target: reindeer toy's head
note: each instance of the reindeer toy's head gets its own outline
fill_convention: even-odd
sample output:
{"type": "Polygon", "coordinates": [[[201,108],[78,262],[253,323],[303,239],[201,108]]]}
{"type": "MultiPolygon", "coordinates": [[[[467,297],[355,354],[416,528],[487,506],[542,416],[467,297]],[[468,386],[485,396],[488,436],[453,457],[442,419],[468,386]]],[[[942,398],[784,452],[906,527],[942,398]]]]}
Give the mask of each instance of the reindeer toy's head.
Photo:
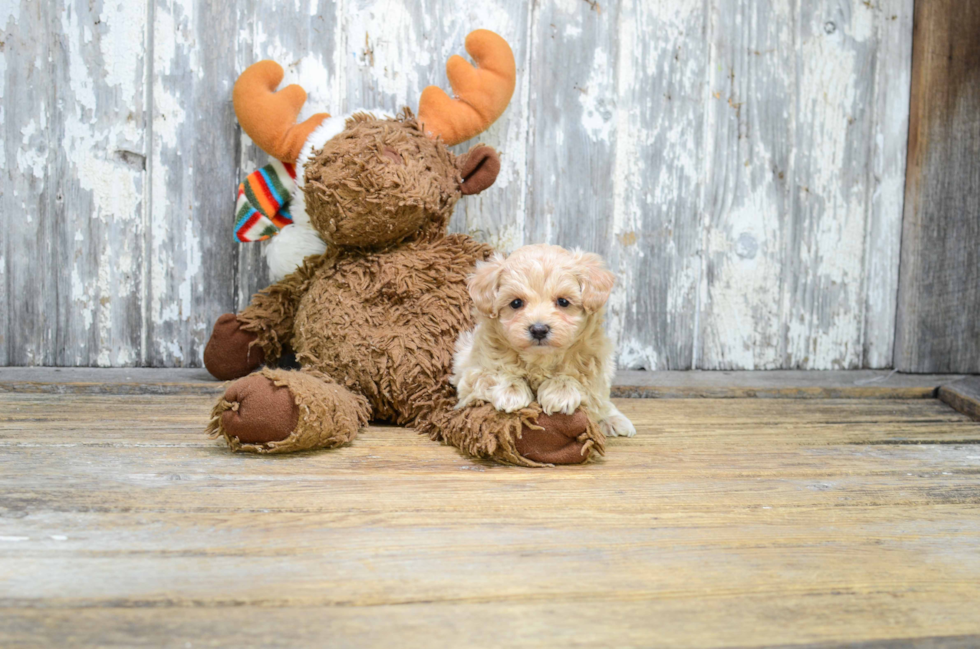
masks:
{"type": "Polygon", "coordinates": [[[457,158],[447,147],[463,142],[483,132],[504,112],[515,86],[515,63],[510,47],[499,35],[482,29],[469,33],[465,47],[476,63],[476,69],[457,55],[447,62],[447,74],[457,98],[452,99],[433,85],[422,91],[417,120],[407,107],[399,116],[379,117],[363,111],[342,118],[320,113],[299,124],[295,121],[306,99],[306,91],[294,84],[274,93],[283,76],[283,68],[270,60],[254,64],[240,76],[234,87],[234,108],[243,130],[277,161],[253,174],[240,186],[236,230],[239,241],[253,241],[275,237],[268,250],[269,265],[275,280],[294,270],[306,255],[322,253],[327,245],[350,249],[374,250],[404,242],[443,236],[459,196],[478,193],[493,184],[501,165],[494,149],[482,145],[457,158]]]}

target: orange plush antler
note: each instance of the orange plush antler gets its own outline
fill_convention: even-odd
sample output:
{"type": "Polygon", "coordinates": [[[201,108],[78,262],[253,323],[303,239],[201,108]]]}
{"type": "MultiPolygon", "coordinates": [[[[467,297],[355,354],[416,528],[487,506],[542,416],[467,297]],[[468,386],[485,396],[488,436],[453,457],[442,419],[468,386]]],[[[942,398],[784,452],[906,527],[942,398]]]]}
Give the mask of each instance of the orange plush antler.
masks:
{"type": "Polygon", "coordinates": [[[282,67],[269,59],[250,65],[240,76],[233,89],[233,102],[236,115],[243,129],[258,146],[275,158],[288,163],[296,162],[308,137],[329,115],[325,113],[319,113],[297,125],[296,120],[307,97],[305,90],[297,85],[290,85],[278,92],[274,92],[284,75],[282,67]]]}
{"type": "Polygon", "coordinates": [[[458,55],[452,56],[447,63],[447,74],[457,99],[452,99],[438,87],[430,86],[423,91],[419,104],[418,119],[428,136],[435,138],[440,136],[447,145],[454,145],[467,140],[486,130],[506,109],[515,89],[516,69],[513,53],[505,40],[495,33],[487,30],[475,30],[466,37],[465,48],[477,64],[476,69],[458,55]]]}

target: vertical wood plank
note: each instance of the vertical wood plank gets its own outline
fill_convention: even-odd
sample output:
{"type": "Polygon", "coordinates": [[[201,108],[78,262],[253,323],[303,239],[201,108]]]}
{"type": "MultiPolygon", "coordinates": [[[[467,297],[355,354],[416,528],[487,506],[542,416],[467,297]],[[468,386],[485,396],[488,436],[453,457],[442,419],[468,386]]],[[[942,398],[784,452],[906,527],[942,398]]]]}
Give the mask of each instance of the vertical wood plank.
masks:
{"type": "Polygon", "coordinates": [[[893,362],[900,259],[906,161],[908,140],[914,0],[894,0],[881,3],[875,23],[878,39],[874,67],[874,112],[872,129],[868,136],[872,147],[871,167],[868,172],[870,189],[869,221],[865,245],[865,290],[866,310],[863,340],[863,366],[867,368],[891,367],[893,362]]]}
{"type": "MultiPolygon", "coordinates": [[[[893,277],[897,227],[894,202],[890,207],[875,206],[872,198],[880,183],[895,178],[893,165],[885,178],[873,180],[874,156],[894,154],[894,149],[876,150],[872,135],[879,128],[889,128],[889,135],[901,140],[902,118],[874,113],[902,97],[881,96],[890,86],[874,86],[878,42],[902,26],[894,17],[908,5],[904,0],[797,3],[748,0],[713,1],[711,98],[708,119],[714,130],[711,157],[706,170],[709,184],[704,231],[705,263],[702,284],[700,368],[709,369],[851,369],[865,364],[865,333],[869,317],[878,333],[890,310],[887,298],[878,302],[879,286],[868,287],[869,278],[893,277]],[[888,262],[869,275],[870,257],[888,262]]],[[[874,353],[875,363],[885,363],[880,352],[874,353]]],[[[888,351],[888,334],[878,345],[888,351]]]]}
{"type": "MultiPolygon", "coordinates": [[[[240,0],[236,5],[239,27],[236,40],[237,46],[234,78],[249,65],[262,59],[271,59],[283,66],[285,75],[280,88],[296,82],[307,91],[308,97],[300,116],[300,121],[318,112],[341,114],[338,71],[341,57],[342,26],[338,16],[342,0],[298,0],[286,3],[269,0],[240,0]]],[[[235,280],[236,299],[235,310],[245,308],[255,292],[269,285],[270,280],[263,252],[268,242],[234,244],[237,269],[235,280]]],[[[235,189],[241,178],[271,161],[269,156],[250,141],[247,135],[241,133],[236,178],[231,189],[235,189]]],[[[227,207],[227,216],[221,236],[233,241],[233,199],[227,207]]]]}
{"type": "Polygon", "coordinates": [[[530,30],[532,58],[529,99],[528,190],[525,240],[529,243],[549,242],[568,247],[578,247],[603,254],[608,253],[614,202],[610,186],[615,170],[615,161],[618,46],[618,5],[604,6],[597,2],[562,0],[535,4],[530,30]]]}
{"type": "Polygon", "coordinates": [[[920,372],[980,372],[980,39],[980,5],[966,0],[937,0],[916,3],[913,48],[911,119],[902,251],[895,364],[900,370],[920,372]]]}
{"type": "MultiPolygon", "coordinates": [[[[489,29],[500,34],[508,41],[514,53],[517,69],[517,86],[507,110],[486,132],[454,148],[454,152],[461,155],[479,143],[484,143],[495,148],[501,156],[501,170],[493,186],[479,195],[464,197],[458,204],[449,231],[465,233],[502,251],[508,253],[527,243],[524,238],[527,204],[528,129],[530,58],[528,35],[532,4],[518,0],[495,0],[476,4],[470,12],[462,13],[453,10],[459,4],[451,0],[440,0],[435,9],[435,15],[444,17],[441,21],[433,21],[433,29],[428,34],[429,47],[438,52],[421,86],[436,85],[451,91],[445,73],[445,64],[454,53],[466,56],[464,44],[466,35],[475,28],[489,29]]],[[[414,107],[419,102],[417,96],[409,103],[414,107]]]]}
{"type": "Polygon", "coordinates": [[[618,364],[625,369],[672,370],[691,369],[695,339],[700,238],[699,223],[704,147],[705,78],[707,73],[706,14],[705,0],[686,0],[682,2],[648,2],[636,0],[622,3],[617,29],[618,51],[615,105],[615,162],[612,178],[597,190],[614,195],[613,213],[582,214],[586,219],[601,223],[611,219],[611,238],[608,242],[608,261],[620,280],[609,303],[609,331],[618,341],[618,364]]]}
{"type": "Polygon", "coordinates": [[[699,368],[779,367],[783,359],[781,326],[785,319],[780,302],[784,279],[781,273],[784,253],[786,221],[792,216],[792,117],[795,113],[794,80],[796,40],[793,9],[788,2],[711,1],[707,123],[709,143],[705,169],[704,268],[701,285],[699,368]]]}
{"type": "Polygon", "coordinates": [[[153,5],[152,136],[150,167],[151,180],[148,241],[146,326],[147,344],[146,363],[155,366],[198,366],[213,323],[219,314],[233,310],[234,282],[234,254],[237,247],[231,235],[234,194],[237,184],[236,152],[237,131],[230,98],[236,70],[234,44],[238,35],[235,12],[220,4],[193,1],[155,0],[153,5]]]}
{"type": "MultiPolygon", "coordinates": [[[[642,217],[628,213],[644,183],[617,176],[617,144],[632,133],[619,131],[641,123],[645,115],[629,115],[630,106],[624,103],[620,113],[620,86],[631,82],[620,78],[620,66],[634,67],[634,57],[649,56],[649,52],[621,52],[620,27],[624,14],[635,20],[643,12],[631,4],[567,1],[535,3],[529,31],[530,44],[528,155],[525,243],[550,243],[599,253],[611,262],[622,278],[610,303],[611,334],[622,334],[621,320],[626,312],[635,306],[635,297],[628,292],[628,253],[611,258],[616,234],[629,238],[631,234],[614,230],[642,217]]],[[[628,358],[631,367],[658,362],[644,337],[640,340],[629,340],[628,358]]],[[[636,162],[645,157],[636,146],[622,154],[636,162]]],[[[661,108],[662,96],[649,98],[655,112],[661,108]]]]}
{"type": "Polygon", "coordinates": [[[0,164],[4,179],[0,207],[4,217],[5,309],[3,362],[18,365],[127,365],[138,361],[140,354],[141,300],[141,220],[144,168],[143,102],[145,3],[86,2],[75,0],[40,2],[6,2],[0,17],[0,71],[3,77],[2,126],[4,149],[0,164]]]}

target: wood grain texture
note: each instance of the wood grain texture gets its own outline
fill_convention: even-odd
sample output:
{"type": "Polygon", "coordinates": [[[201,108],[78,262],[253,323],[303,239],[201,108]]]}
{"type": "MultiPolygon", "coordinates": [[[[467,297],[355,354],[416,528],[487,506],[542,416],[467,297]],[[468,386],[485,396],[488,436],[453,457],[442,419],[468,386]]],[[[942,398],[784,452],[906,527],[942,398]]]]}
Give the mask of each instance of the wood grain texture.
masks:
{"type": "Polygon", "coordinates": [[[961,380],[952,382],[941,387],[938,392],[938,398],[956,410],[976,420],[980,420],[980,377],[967,377],[961,380]]]}
{"type": "Polygon", "coordinates": [[[980,371],[980,43],[976,36],[980,28],[980,6],[973,2],[954,0],[916,3],[911,120],[903,238],[895,367],[912,371],[980,371]]]}
{"type": "Polygon", "coordinates": [[[152,7],[152,86],[153,116],[149,127],[152,139],[147,247],[149,258],[146,292],[148,297],[144,325],[146,331],[143,363],[152,366],[198,366],[216,316],[232,309],[235,254],[239,247],[227,231],[234,217],[228,208],[241,174],[234,163],[239,132],[229,99],[237,68],[234,45],[238,35],[236,15],[223,4],[202,2],[176,3],[169,0],[156,0],[152,7]]]}
{"type": "MultiPolygon", "coordinates": [[[[975,379],[958,375],[897,374],[893,372],[864,370],[819,372],[815,371],[651,372],[619,370],[613,381],[612,394],[619,398],[745,398],[824,399],[830,398],[891,399],[934,398],[942,387],[964,384],[975,379]]],[[[0,369],[0,393],[105,394],[160,394],[221,395],[228,384],[214,380],[206,370],[183,368],[46,368],[14,367],[0,369]]]]}
{"type": "Polygon", "coordinates": [[[900,193],[906,123],[902,102],[909,75],[901,44],[909,41],[912,3],[906,0],[870,1],[800,3],[720,2],[713,6],[708,141],[713,143],[708,166],[715,176],[707,186],[699,367],[706,369],[847,369],[890,365],[901,212],[900,193]]]}
{"type": "MultiPolygon", "coordinates": [[[[612,184],[614,204],[605,253],[619,280],[608,307],[611,334],[618,340],[620,366],[631,369],[681,370],[693,368],[697,325],[701,235],[700,218],[705,143],[704,120],[705,79],[708,71],[707,15],[703,0],[656,3],[637,0],[614,5],[618,26],[614,140],[616,148],[612,184]]],[[[605,180],[597,190],[607,192],[609,182],[605,180]]]]}
{"type": "Polygon", "coordinates": [[[599,4],[565,0],[558,2],[534,3],[529,35],[532,58],[528,79],[530,85],[529,110],[527,210],[523,242],[547,242],[604,253],[608,250],[611,236],[609,215],[614,211],[614,200],[611,184],[615,174],[615,152],[618,48],[617,11],[602,10],[599,4]]]}
{"type": "Polygon", "coordinates": [[[145,266],[142,248],[146,146],[144,81],[146,10],[144,3],[116,3],[100,8],[78,0],[33,2],[7,2],[0,14],[0,82],[2,143],[0,204],[4,303],[0,304],[0,363],[18,365],[130,365],[140,363],[142,294],[141,285],[145,266]]]}
{"type": "Polygon", "coordinates": [[[120,7],[98,0],[21,0],[0,14],[0,76],[4,226],[0,257],[0,365],[198,366],[211,324],[220,313],[239,309],[268,281],[262,244],[238,245],[231,235],[234,190],[241,178],[267,159],[239,130],[230,105],[230,88],[241,69],[260,58],[275,58],[310,95],[303,114],[416,106],[419,93],[428,83],[447,87],[443,65],[473,27],[493,28],[511,41],[518,64],[518,88],[505,116],[479,139],[502,151],[503,167],[495,188],[461,202],[450,226],[506,250],[542,240],[601,252],[621,278],[610,302],[610,331],[617,341],[618,360],[625,369],[885,368],[892,362],[910,78],[911,0],[798,3],[751,0],[483,2],[465,7],[443,0],[237,0],[231,3],[145,1],[120,7]]]}
{"type": "Polygon", "coordinates": [[[953,647],[979,634],[980,559],[976,552],[980,498],[976,483],[980,427],[936,400],[623,400],[616,403],[639,427],[636,439],[611,441],[605,459],[585,466],[533,471],[482,463],[400,428],[368,427],[352,445],[335,451],[269,458],[232,454],[200,433],[212,399],[205,396],[107,396],[0,394],[0,642],[5,646],[310,646],[604,646],[755,647],[779,645],[953,647]]]}

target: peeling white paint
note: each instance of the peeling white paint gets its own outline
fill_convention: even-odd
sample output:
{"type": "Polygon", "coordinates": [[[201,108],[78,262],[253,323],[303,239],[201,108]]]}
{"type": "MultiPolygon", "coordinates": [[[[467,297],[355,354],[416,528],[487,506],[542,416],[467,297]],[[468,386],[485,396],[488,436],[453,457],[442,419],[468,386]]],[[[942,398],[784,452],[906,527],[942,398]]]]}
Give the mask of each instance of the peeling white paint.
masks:
{"type": "Polygon", "coordinates": [[[3,25],[5,30],[7,30],[7,25],[12,21],[16,24],[20,17],[20,9],[22,2],[21,0],[3,0],[0,4],[0,25],[3,25]]]}
{"type": "Polygon", "coordinates": [[[332,84],[333,76],[330,70],[330,54],[320,51],[308,51],[298,52],[284,44],[280,34],[267,32],[265,23],[258,20],[243,26],[239,36],[244,42],[248,42],[260,55],[256,58],[274,60],[283,67],[284,76],[279,88],[294,84],[300,85],[307,93],[307,99],[297,120],[302,121],[315,114],[321,112],[336,114],[343,112],[338,106],[332,106],[333,90],[332,84]]]}
{"type": "MultiPolygon", "coordinates": [[[[412,15],[402,2],[384,2],[351,13],[344,17],[348,40],[347,65],[356,67],[357,72],[369,85],[369,90],[381,94],[380,108],[395,110],[406,104],[416,109],[420,90],[431,80],[419,78],[419,70],[428,68],[433,62],[431,50],[420,38],[412,15]]],[[[371,103],[366,95],[353,95],[347,99],[367,107],[371,103]]]]}
{"type": "Polygon", "coordinates": [[[594,140],[608,141],[613,127],[613,112],[615,108],[615,88],[613,84],[615,78],[610,73],[608,54],[602,49],[597,49],[594,53],[591,73],[585,87],[579,88],[579,100],[583,108],[581,123],[583,130],[594,140]]]}
{"type": "MultiPolygon", "coordinates": [[[[595,7],[577,0],[517,7],[511,0],[492,0],[460,10],[442,0],[421,10],[405,0],[366,0],[354,4],[298,0],[276,8],[288,14],[280,21],[260,20],[238,7],[237,69],[222,72],[210,92],[202,85],[213,42],[198,0],[177,0],[154,5],[152,66],[145,59],[146,3],[68,3],[59,15],[57,49],[35,34],[26,53],[10,40],[0,57],[0,124],[8,134],[0,166],[13,182],[0,196],[4,209],[25,214],[17,225],[32,233],[54,186],[78,204],[67,211],[66,302],[71,303],[67,325],[53,320],[17,357],[17,362],[47,362],[54,357],[41,340],[57,327],[70,326],[68,363],[138,364],[141,353],[128,343],[131,313],[144,307],[155,338],[147,342],[167,364],[192,364],[208,333],[213,282],[204,271],[211,226],[194,201],[214,169],[189,167],[188,148],[205,128],[229,128],[227,123],[199,124],[194,105],[205,91],[226,104],[236,72],[257,58],[274,58],[310,95],[300,119],[320,110],[338,114],[351,106],[416,109],[420,89],[431,83],[449,90],[443,69],[450,54],[463,54],[463,37],[473,27],[493,28],[514,43],[519,76],[515,99],[502,119],[479,139],[499,149],[503,165],[493,190],[461,201],[451,226],[509,252],[526,242],[529,224],[535,240],[573,231],[561,219],[591,219],[576,226],[607,248],[602,251],[620,279],[609,302],[609,324],[622,366],[661,369],[678,364],[678,340],[691,335],[702,367],[838,367],[891,362],[909,83],[908,65],[912,0],[826,5],[748,4],[739,0],[705,4],[697,0],[595,7]],[[67,62],[57,107],[32,97],[29,105],[11,101],[14,66],[45,69],[67,62]],[[552,195],[568,179],[591,181],[602,196],[584,196],[579,214],[552,195]],[[568,80],[545,95],[530,81],[543,60],[559,60],[553,72],[568,80]],[[556,124],[535,124],[533,115],[545,101],[569,110],[556,124]],[[152,143],[144,142],[143,97],[152,98],[152,143]],[[562,69],[560,52],[576,51],[576,69],[562,69]],[[529,174],[528,165],[543,149],[553,157],[529,174]],[[142,232],[143,192],[153,199],[142,232]],[[54,168],[67,175],[56,184],[48,175],[54,168]],[[148,304],[138,303],[145,275],[148,304]],[[145,172],[140,156],[152,149],[145,172]],[[704,277],[696,252],[705,252],[704,277]],[[588,175],[599,168],[609,179],[588,175]]],[[[0,23],[6,31],[34,26],[17,1],[0,2],[0,23]]],[[[246,172],[266,162],[243,135],[242,164],[246,172]]],[[[240,253],[239,289],[247,285],[253,257],[240,253]]],[[[214,163],[226,176],[231,159],[214,163]]]]}
{"type": "Polygon", "coordinates": [[[491,245],[495,249],[506,254],[512,252],[523,245],[523,231],[518,224],[511,223],[492,230],[474,229],[468,230],[467,233],[478,241],[491,245]]]}
{"type": "Polygon", "coordinates": [[[39,144],[34,144],[35,136],[43,129],[46,115],[42,104],[41,118],[42,125],[39,129],[35,119],[31,119],[27,125],[21,129],[22,139],[21,145],[17,152],[17,162],[21,170],[30,169],[34,178],[38,179],[37,190],[42,191],[44,186],[45,170],[47,159],[47,153],[43,136],[35,139],[40,140],[39,144]]]}
{"type": "MultiPolygon", "coordinates": [[[[103,3],[102,7],[103,11],[99,18],[101,25],[105,25],[105,29],[99,38],[106,83],[112,86],[118,87],[122,96],[128,98],[137,96],[137,84],[142,80],[142,57],[133,54],[142,51],[146,27],[146,2],[122,2],[110,0],[103,3]]],[[[86,25],[83,33],[84,43],[91,41],[91,32],[86,25]]]]}
{"type": "Polygon", "coordinates": [[[653,370],[662,366],[662,364],[656,349],[651,345],[645,345],[635,340],[624,340],[619,345],[619,349],[617,365],[618,369],[631,370],[653,370]]]}
{"type": "Polygon", "coordinates": [[[94,320],[94,309],[93,302],[90,292],[90,288],[83,282],[77,266],[72,268],[71,281],[71,285],[73,300],[76,307],[81,315],[84,328],[86,331],[90,329],[94,320]]]}
{"type": "Polygon", "coordinates": [[[202,287],[200,274],[202,257],[202,251],[199,234],[189,216],[184,219],[184,235],[183,239],[185,246],[184,273],[178,292],[180,307],[180,311],[184,318],[189,318],[194,311],[193,295],[199,293],[202,287]]]}
{"type": "MultiPolygon", "coordinates": [[[[70,261],[69,296],[73,309],[68,311],[68,348],[44,352],[62,363],[111,365],[113,355],[128,356],[132,351],[128,317],[133,300],[137,299],[119,266],[126,263],[139,233],[139,219],[142,203],[142,170],[131,167],[126,160],[140,156],[142,133],[137,113],[142,72],[145,9],[143,5],[105,7],[98,19],[98,29],[94,32],[92,18],[71,4],[60,15],[67,62],[67,87],[60,98],[63,137],[57,144],[47,141],[49,112],[42,102],[35,125],[33,120],[24,126],[19,163],[24,169],[33,153],[28,145],[38,139],[44,157],[43,174],[57,167],[48,163],[47,155],[58,155],[66,164],[68,177],[56,179],[66,196],[75,197],[66,214],[65,226],[72,235],[73,255],[70,261]]],[[[42,165],[42,159],[34,158],[35,165],[42,165]]]]}

